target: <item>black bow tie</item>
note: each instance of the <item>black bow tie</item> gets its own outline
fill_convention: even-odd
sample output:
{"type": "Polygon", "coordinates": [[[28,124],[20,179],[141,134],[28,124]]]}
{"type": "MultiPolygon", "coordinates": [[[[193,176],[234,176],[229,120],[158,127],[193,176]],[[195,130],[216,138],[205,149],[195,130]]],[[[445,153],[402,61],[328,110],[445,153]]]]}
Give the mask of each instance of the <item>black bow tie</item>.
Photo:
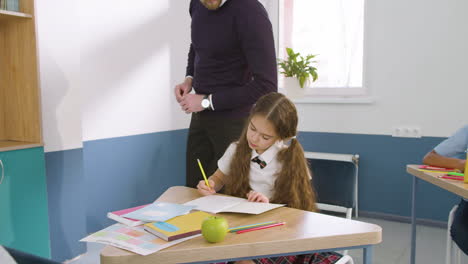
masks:
{"type": "Polygon", "coordinates": [[[252,162],[258,163],[261,169],[265,168],[267,164],[266,162],[259,159],[258,156],[254,158],[253,157],[252,162]]]}

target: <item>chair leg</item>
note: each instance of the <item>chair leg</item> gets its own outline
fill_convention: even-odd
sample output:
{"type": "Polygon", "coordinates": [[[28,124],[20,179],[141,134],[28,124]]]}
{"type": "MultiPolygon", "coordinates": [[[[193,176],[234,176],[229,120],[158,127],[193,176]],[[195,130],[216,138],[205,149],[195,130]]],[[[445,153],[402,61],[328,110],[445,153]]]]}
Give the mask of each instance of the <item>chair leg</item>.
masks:
{"type": "MultiPolygon", "coordinates": [[[[346,217],[347,219],[351,219],[352,217],[352,213],[353,209],[351,208],[347,208],[346,213],[346,217]]],[[[349,254],[348,253],[348,250],[344,250],[342,254],[345,255],[349,254]]]]}
{"type": "Polygon", "coordinates": [[[358,171],[359,167],[356,163],[355,165],[356,170],[355,175],[355,217],[358,218],[358,171]]]}
{"type": "Polygon", "coordinates": [[[348,208],[346,211],[346,217],[347,219],[351,219],[352,215],[353,208],[352,210],[352,208],[348,208]]]}
{"type": "Polygon", "coordinates": [[[348,255],[343,255],[343,257],[336,262],[334,263],[337,264],[354,264],[354,262],[352,258],[348,255]]]}
{"type": "MultiPolygon", "coordinates": [[[[446,240],[447,238],[446,247],[446,264],[452,264],[451,262],[452,252],[452,248],[453,242],[450,234],[450,230],[453,220],[454,214],[456,210],[458,207],[458,205],[455,205],[450,211],[448,218],[447,227],[447,235],[446,240]]],[[[460,263],[460,261],[458,258],[458,263],[460,263]]],[[[457,253],[459,253],[459,250],[457,250],[457,253]]]]}

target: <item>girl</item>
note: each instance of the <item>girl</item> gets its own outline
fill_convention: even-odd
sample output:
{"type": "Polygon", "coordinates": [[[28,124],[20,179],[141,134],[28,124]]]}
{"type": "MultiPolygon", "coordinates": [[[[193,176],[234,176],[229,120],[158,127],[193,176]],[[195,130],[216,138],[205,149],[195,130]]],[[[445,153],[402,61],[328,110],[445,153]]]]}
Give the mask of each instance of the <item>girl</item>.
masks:
{"type": "MultiPolygon", "coordinates": [[[[210,189],[203,180],[198,183],[197,188],[202,195],[212,195],[224,187],[226,194],[239,197],[246,197],[249,201],[286,204],[290,207],[310,211],[316,211],[316,196],[310,181],[311,177],[302,147],[296,138],[298,119],[296,108],[292,102],[280,93],[270,93],[260,98],[254,107],[238,142],[232,143],[218,162],[218,168],[215,173],[208,178],[210,189]],[[289,146],[283,143],[289,141],[289,146]]],[[[335,253],[317,253],[307,255],[280,257],[272,259],[260,259],[244,261],[236,263],[334,263],[342,256],[335,253]]]]}

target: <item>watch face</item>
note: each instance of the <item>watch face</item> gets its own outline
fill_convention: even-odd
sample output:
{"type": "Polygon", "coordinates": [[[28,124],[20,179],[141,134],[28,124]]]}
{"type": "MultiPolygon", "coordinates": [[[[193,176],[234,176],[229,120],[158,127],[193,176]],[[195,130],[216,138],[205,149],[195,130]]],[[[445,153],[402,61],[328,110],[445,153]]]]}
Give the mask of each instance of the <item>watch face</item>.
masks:
{"type": "Polygon", "coordinates": [[[201,103],[202,107],[204,108],[208,108],[210,104],[209,100],[207,99],[203,99],[201,103]]]}

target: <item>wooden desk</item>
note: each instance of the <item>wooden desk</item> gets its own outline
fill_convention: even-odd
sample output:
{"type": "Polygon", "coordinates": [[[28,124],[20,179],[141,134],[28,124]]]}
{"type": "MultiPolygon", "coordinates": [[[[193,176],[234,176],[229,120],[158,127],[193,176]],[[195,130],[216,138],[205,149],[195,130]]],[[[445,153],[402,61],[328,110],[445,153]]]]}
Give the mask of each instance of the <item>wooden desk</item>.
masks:
{"type": "Polygon", "coordinates": [[[412,223],[411,232],[411,248],[410,263],[413,264],[415,263],[416,236],[416,195],[418,180],[421,179],[428,182],[433,184],[443,189],[460,196],[468,200],[468,185],[461,181],[440,178],[436,177],[441,173],[435,173],[420,171],[418,168],[419,165],[407,165],[407,172],[413,176],[412,193],[412,202],[411,225],[412,223]]]}
{"type": "MultiPolygon", "coordinates": [[[[101,264],[122,264],[127,263],[138,264],[161,263],[209,263],[224,260],[233,260],[246,259],[263,256],[293,255],[299,253],[303,254],[312,252],[337,250],[357,248],[364,248],[364,255],[365,263],[371,263],[372,253],[372,245],[380,243],[382,229],[377,225],[336,217],[289,208],[283,207],[257,215],[252,215],[229,213],[223,213],[217,214],[226,218],[230,226],[236,226],[273,220],[286,221],[286,225],[270,229],[260,230],[243,234],[228,233],[224,241],[219,243],[208,243],[201,236],[176,245],[147,256],[141,256],[134,253],[110,246],[106,246],[101,252],[101,264]]],[[[183,203],[201,197],[195,189],[180,186],[170,188],[156,201],[183,203]]]]}

